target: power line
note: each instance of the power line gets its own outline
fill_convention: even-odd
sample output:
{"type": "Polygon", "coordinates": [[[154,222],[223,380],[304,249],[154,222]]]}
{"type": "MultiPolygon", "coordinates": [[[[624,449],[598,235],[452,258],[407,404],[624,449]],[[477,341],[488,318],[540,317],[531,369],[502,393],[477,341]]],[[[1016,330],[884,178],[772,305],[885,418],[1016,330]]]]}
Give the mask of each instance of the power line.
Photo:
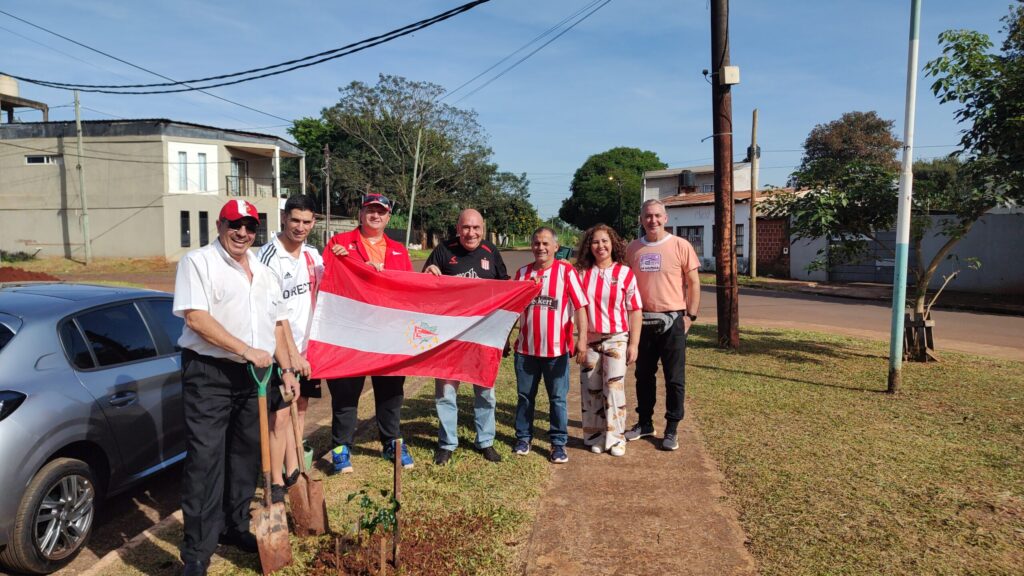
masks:
{"type": "Polygon", "coordinates": [[[522,63],[572,29],[611,2],[611,0],[605,0],[552,38],[524,56],[478,87],[458,99],[454,104],[456,104],[478,92],[522,63]]]}
{"type": "MultiPolygon", "coordinates": [[[[35,84],[58,89],[70,90],[77,89],[84,92],[139,95],[172,93],[194,91],[237,84],[280,74],[316,65],[364,50],[416,32],[470,10],[491,0],[475,0],[437,15],[383,34],[331,50],[289,61],[239,72],[186,81],[179,81],[157,74],[171,83],[164,83],[125,85],[91,85],[64,83],[17,76],[9,73],[4,73],[14,78],[35,84]],[[205,82],[248,75],[267,70],[273,71],[232,81],[215,83],[197,87],[189,85],[205,82]],[[187,86],[183,88],[162,90],[126,91],[123,88],[133,88],[171,86],[187,86]],[[286,67],[281,70],[272,69],[286,67]]],[[[276,118],[289,122],[291,120],[271,115],[276,118]]],[[[0,9],[0,13],[16,18],[5,12],[0,9]]],[[[102,52],[89,48],[108,56],[102,52]]]]}

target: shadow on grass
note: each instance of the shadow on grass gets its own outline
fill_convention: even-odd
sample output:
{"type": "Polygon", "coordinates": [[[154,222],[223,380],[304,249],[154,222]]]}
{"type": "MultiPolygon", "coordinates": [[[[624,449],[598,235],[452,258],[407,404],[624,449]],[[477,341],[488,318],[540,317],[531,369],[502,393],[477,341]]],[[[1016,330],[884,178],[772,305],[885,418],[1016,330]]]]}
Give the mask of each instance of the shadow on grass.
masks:
{"type": "Polygon", "coordinates": [[[691,363],[687,367],[700,368],[749,376],[796,383],[814,386],[832,388],[853,391],[859,391],[877,393],[886,393],[885,389],[856,386],[851,385],[847,386],[839,384],[801,379],[794,378],[772,374],[749,371],[703,364],[691,363]]]}
{"type": "Polygon", "coordinates": [[[687,345],[692,349],[711,350],[753,358],[760,356],[765,356],[777,361],[794,364],[829,365],[836,361],[861,358],[886,360],[887,356],[881,353],[875,354],[858,349],[848,341],[830,341],[826,339],[816,339],[810,334],[788,332],[782,335],[778,331],[750,328],[745,328],[740,334],[740,345],[738,351],[724,350],[717,345],[717,331],[713,325],[698,325],[691,332],[687,345]]]}

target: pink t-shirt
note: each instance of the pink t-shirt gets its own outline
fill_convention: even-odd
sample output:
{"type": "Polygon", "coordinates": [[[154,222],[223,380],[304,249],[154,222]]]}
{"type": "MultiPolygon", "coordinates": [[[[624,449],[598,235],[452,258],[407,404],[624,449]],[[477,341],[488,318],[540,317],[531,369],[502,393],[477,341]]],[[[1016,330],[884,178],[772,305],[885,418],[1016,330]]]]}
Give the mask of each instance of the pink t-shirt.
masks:
{"type": "Polygon", "coordinates": [[[638,287],[643,303],[643,310],[650,312],[665,312],[686,310],[686,305],[683,287],[686,275],[690,271],[699,268],[700,262],[692,246],[687,240],[669,234],[657,242],[648,242],[645,237],[632,241],[627,248],[626,260],[635,275],[638,287]]]}

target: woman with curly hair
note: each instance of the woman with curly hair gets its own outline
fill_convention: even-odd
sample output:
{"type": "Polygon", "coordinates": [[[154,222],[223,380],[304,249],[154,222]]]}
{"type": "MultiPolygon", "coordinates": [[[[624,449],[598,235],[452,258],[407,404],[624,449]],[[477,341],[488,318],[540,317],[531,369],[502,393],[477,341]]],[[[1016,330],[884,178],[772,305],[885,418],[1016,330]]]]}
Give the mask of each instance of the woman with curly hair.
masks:
{"type": "Polygon", "coordinates": [[[586,357],[581,369],[582,418],[584,441],[596,454],[607,450],[614,456],[624,456],[625,449],[626,406],[624,380],[627,366],[636,360],[642,323],[642,303],[633,272],[624,263],[626,246],[615,230],[604,224],[598,224],[585,231],[578,247],[576,267],[579,271],[588,300],[588,345],[586,357]]]}

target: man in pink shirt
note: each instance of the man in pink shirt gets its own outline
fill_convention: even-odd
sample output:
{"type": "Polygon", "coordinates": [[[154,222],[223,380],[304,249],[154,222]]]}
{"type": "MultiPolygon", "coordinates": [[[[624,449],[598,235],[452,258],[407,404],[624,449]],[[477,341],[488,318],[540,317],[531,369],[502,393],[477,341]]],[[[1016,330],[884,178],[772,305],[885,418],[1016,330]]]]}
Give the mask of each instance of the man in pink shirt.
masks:
{"type": "Polygon", "coordinates": [[[661,200],[651,199],[642,204],[640,220],[646,234],[628,245],[626,259],[635,276],[643,304],[644,319],[635,371],[636,381],[638,423],[624,434],[627,441],[654,435],[653,416],[656,399],[656,378],[658,362],[662,363],[666,386],[666,427],[662,445],[665,450],[678,449],[677,428],[684,415],[685,375],[685,350],[688,331],[696,319],[700,301],[699,262],[691,243],[664,230],[668,215],[661,200]]]}

